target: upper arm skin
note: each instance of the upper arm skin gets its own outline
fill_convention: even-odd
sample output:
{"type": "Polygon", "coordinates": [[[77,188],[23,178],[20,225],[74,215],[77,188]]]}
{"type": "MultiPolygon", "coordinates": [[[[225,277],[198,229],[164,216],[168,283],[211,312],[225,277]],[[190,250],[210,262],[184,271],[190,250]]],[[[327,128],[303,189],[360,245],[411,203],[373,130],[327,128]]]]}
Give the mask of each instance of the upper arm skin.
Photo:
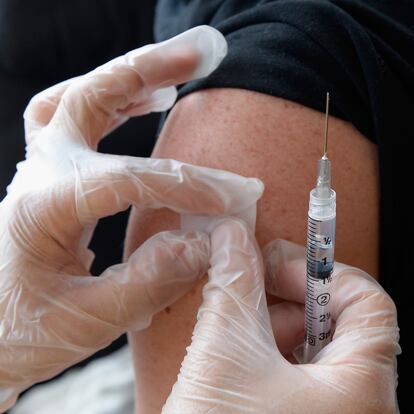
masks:
{"type": "MultiPolygon", "coordinates": [[[[276,238],[284,238],[304,245],[306,241],[307,212],[309,192],[315,185],[317,160],[321,157],[324,120],[323,114],[295,103],[255,92],[237,89],[210,89],[193,93],[180,100],[173,109],[166,121],[153,154],[156,158],[171,158],[194,164],[227,170],[248,176],[261,178],[265,185],[265,192],[258,205],[256,235],[261,246],[276,238]]],[[[337,217],[336,260],[359,267],[376,277],[378,269],[378,174],[376,146],[365,138],[350,124],[332,117],[329,126],[329,157],[332,161],[333,187],[337,193],[337,217]]],[[[165,311],[156,316],[151,327],[143,332],[129,334],[133,350],[137,375],[137,413],[159,413],[175,379],[190,339],[197,309],[201,299],[200,286],[165,311]]],[[[165,210],[143,212],[132,211],[126,242],[126,257],[148,237],[158,231],[179,227],[178,215],[165,210]]]]}

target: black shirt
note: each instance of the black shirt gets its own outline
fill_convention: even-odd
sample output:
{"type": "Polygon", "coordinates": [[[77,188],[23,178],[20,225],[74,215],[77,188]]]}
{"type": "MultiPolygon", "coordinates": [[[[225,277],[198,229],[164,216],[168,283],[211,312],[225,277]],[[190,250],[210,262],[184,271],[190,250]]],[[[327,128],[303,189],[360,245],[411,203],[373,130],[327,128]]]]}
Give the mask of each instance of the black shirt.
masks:
{"type": "MultiPolygon", "coordinates": [[[[378,148],[380,179],[380,281],[397,304],[403,354],[398,359],[399,383],[398,392],[400,408],[409,403],[408,395],[410,352],[408,348],[409,310],[409,258],[410,238],[413,228],[410,219],[409,186],[404,185],[413,174],[408,169],[410,153],[408,146],[413,137],[411,116],[414,116],[414,0],[409,0],[159,0],[156,9],[155,32],[156,40],[161,41],[199,24],[209,24],[224,33],[229,45],[228,55],[216,71],[207,78],[191,82],[180,89],[179,97],[201,88],[222,87],[243,88],[291,100],[320,111],[324,111],[324,96],[327,90],[331,92],[332,99],[331,114],[351,123],[365,136],[376,143],[378,148]]],[[[364,194],[355,194],[360,199],[362,209],[364,194]]]]}

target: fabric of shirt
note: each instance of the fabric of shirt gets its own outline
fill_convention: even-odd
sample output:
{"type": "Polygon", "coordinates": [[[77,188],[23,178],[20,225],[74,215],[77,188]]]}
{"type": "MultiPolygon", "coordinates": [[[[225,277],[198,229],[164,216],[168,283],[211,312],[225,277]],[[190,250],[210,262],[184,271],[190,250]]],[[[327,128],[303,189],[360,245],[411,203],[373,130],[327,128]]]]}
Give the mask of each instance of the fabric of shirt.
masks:
{"type": "Polygon", "coordinates": [[[26,393],[11,410],[9,414],[134,414],[134,398],[135,382],[132,356],[129,347],[125,346],[110,355],[93,361],[83,369],[73,369],[54,381],[39,385],[26,393]]]}
{"type": "MultiPolygon", "coordinates": [[[[399,358],[399,398],[401,407],[408,398],[410,358],[408,346],[410,282],[411,268],[409,261],[410,238],[413,228],[410,217],[409,178],[413,177],[409,164],[411,153],[408,148],[413,138],[412,117],[414,113],[414,0],[163,0],[159,0],[156,8],[155,37],[158,42],[197,25],[208,24],[220,30],[226,38],[229,46],[228,54],[217,70],[207,78],[188,83],[180,89],[179,98],[191,92],[205,88],[237,88],[246,89],[290,100],[323,112],[326,92],[331,94],[331,114],[354,125],[364,136],[377,144],[380,180],[380,281],[397,304],[403,354],[399,358]]],[[[357,193],[346,196],[360,199],[360,209],[364,209],[364,193],[357,193]]]]}

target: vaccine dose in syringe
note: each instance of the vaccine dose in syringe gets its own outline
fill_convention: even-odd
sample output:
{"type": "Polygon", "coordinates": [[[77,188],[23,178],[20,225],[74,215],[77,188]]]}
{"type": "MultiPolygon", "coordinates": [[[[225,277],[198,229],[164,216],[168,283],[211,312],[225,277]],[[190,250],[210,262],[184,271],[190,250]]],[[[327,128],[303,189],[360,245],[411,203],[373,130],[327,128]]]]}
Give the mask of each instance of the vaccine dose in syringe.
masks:
{"type": "Polygon", "coordinates": [[[310,193],[308,217],[306,287],[305,308],[305,338],[303,358],[304,362],[311,362],[315,355],[331,341],[331,322],[332,316],[330,310],[332,277],[334,262],[336,216],[336,193],[331,187],[331,163],[327,156],[327,141],[329,98],[328,93],[327,98],[325,125],[325,142],[323,155],[318,164],[318,174],[316,187],[310,193]]]}

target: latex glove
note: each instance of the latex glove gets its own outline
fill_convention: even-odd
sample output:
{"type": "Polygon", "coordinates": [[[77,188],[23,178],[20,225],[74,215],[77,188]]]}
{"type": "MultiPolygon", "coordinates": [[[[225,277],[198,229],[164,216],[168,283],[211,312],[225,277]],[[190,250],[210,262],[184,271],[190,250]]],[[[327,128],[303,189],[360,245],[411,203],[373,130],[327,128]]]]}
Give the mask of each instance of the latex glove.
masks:
{"type": "Polygon", "coordinates": [[[89,268],[94,255],[86,248],[97,220],[125,209],[132,204],[148,208],[168,207],[180,213],[193,214],[232,214],[256,203],[263,190],[261,182],[221,171],[197,167],[170,160],[144,159],[95,153],[94,149],[100,138],[131,115],[168,108],[176,98],[173,84],[211,73],[225,55],[227,45],[222,35],[210,27],[199,27],[165,42],[133,51],[83,76],[53,87],[33,99],[25,113],[27,141],[26,160],[18,165],[18,171],[0,207],[0,412],[12,405],[18,393],[35,382],[48,378],[105,346],[127,330],[138,330],[147,327],[153,315],[189,290],[208,265],[209,238],[200,233],[164,233],[150,240],[134,253],[126,264],[110,267],[98,278],[90,277],[89,268]]]}
{"type": "Polygon", "coordinates": [[[395,413],[397,409],[395,392],[396,386],[396,354],[399,350],[396,310],[393,302],[376,281],[361,270],[342,265],[336,267],[333,283],[332,316],[337,323],[332,342],[319,353],[310,364],[293,364],[287,360],[296,346],[303,342],[305,279],[304,249],[283,241],[270,246],[270,254],[277,259],[270,268],[275,278],[274,291],[283,301],[268,310],[264,290],[262,261],[255,241],[241,222],[226,221],[212,233],[212,256],[208,282],[204,288],[202,305],[199,310],[197,324],[177,381],[161,413],[199,414],[252,413],[256,414],[295,413],[353,413],[395,413]]]}

